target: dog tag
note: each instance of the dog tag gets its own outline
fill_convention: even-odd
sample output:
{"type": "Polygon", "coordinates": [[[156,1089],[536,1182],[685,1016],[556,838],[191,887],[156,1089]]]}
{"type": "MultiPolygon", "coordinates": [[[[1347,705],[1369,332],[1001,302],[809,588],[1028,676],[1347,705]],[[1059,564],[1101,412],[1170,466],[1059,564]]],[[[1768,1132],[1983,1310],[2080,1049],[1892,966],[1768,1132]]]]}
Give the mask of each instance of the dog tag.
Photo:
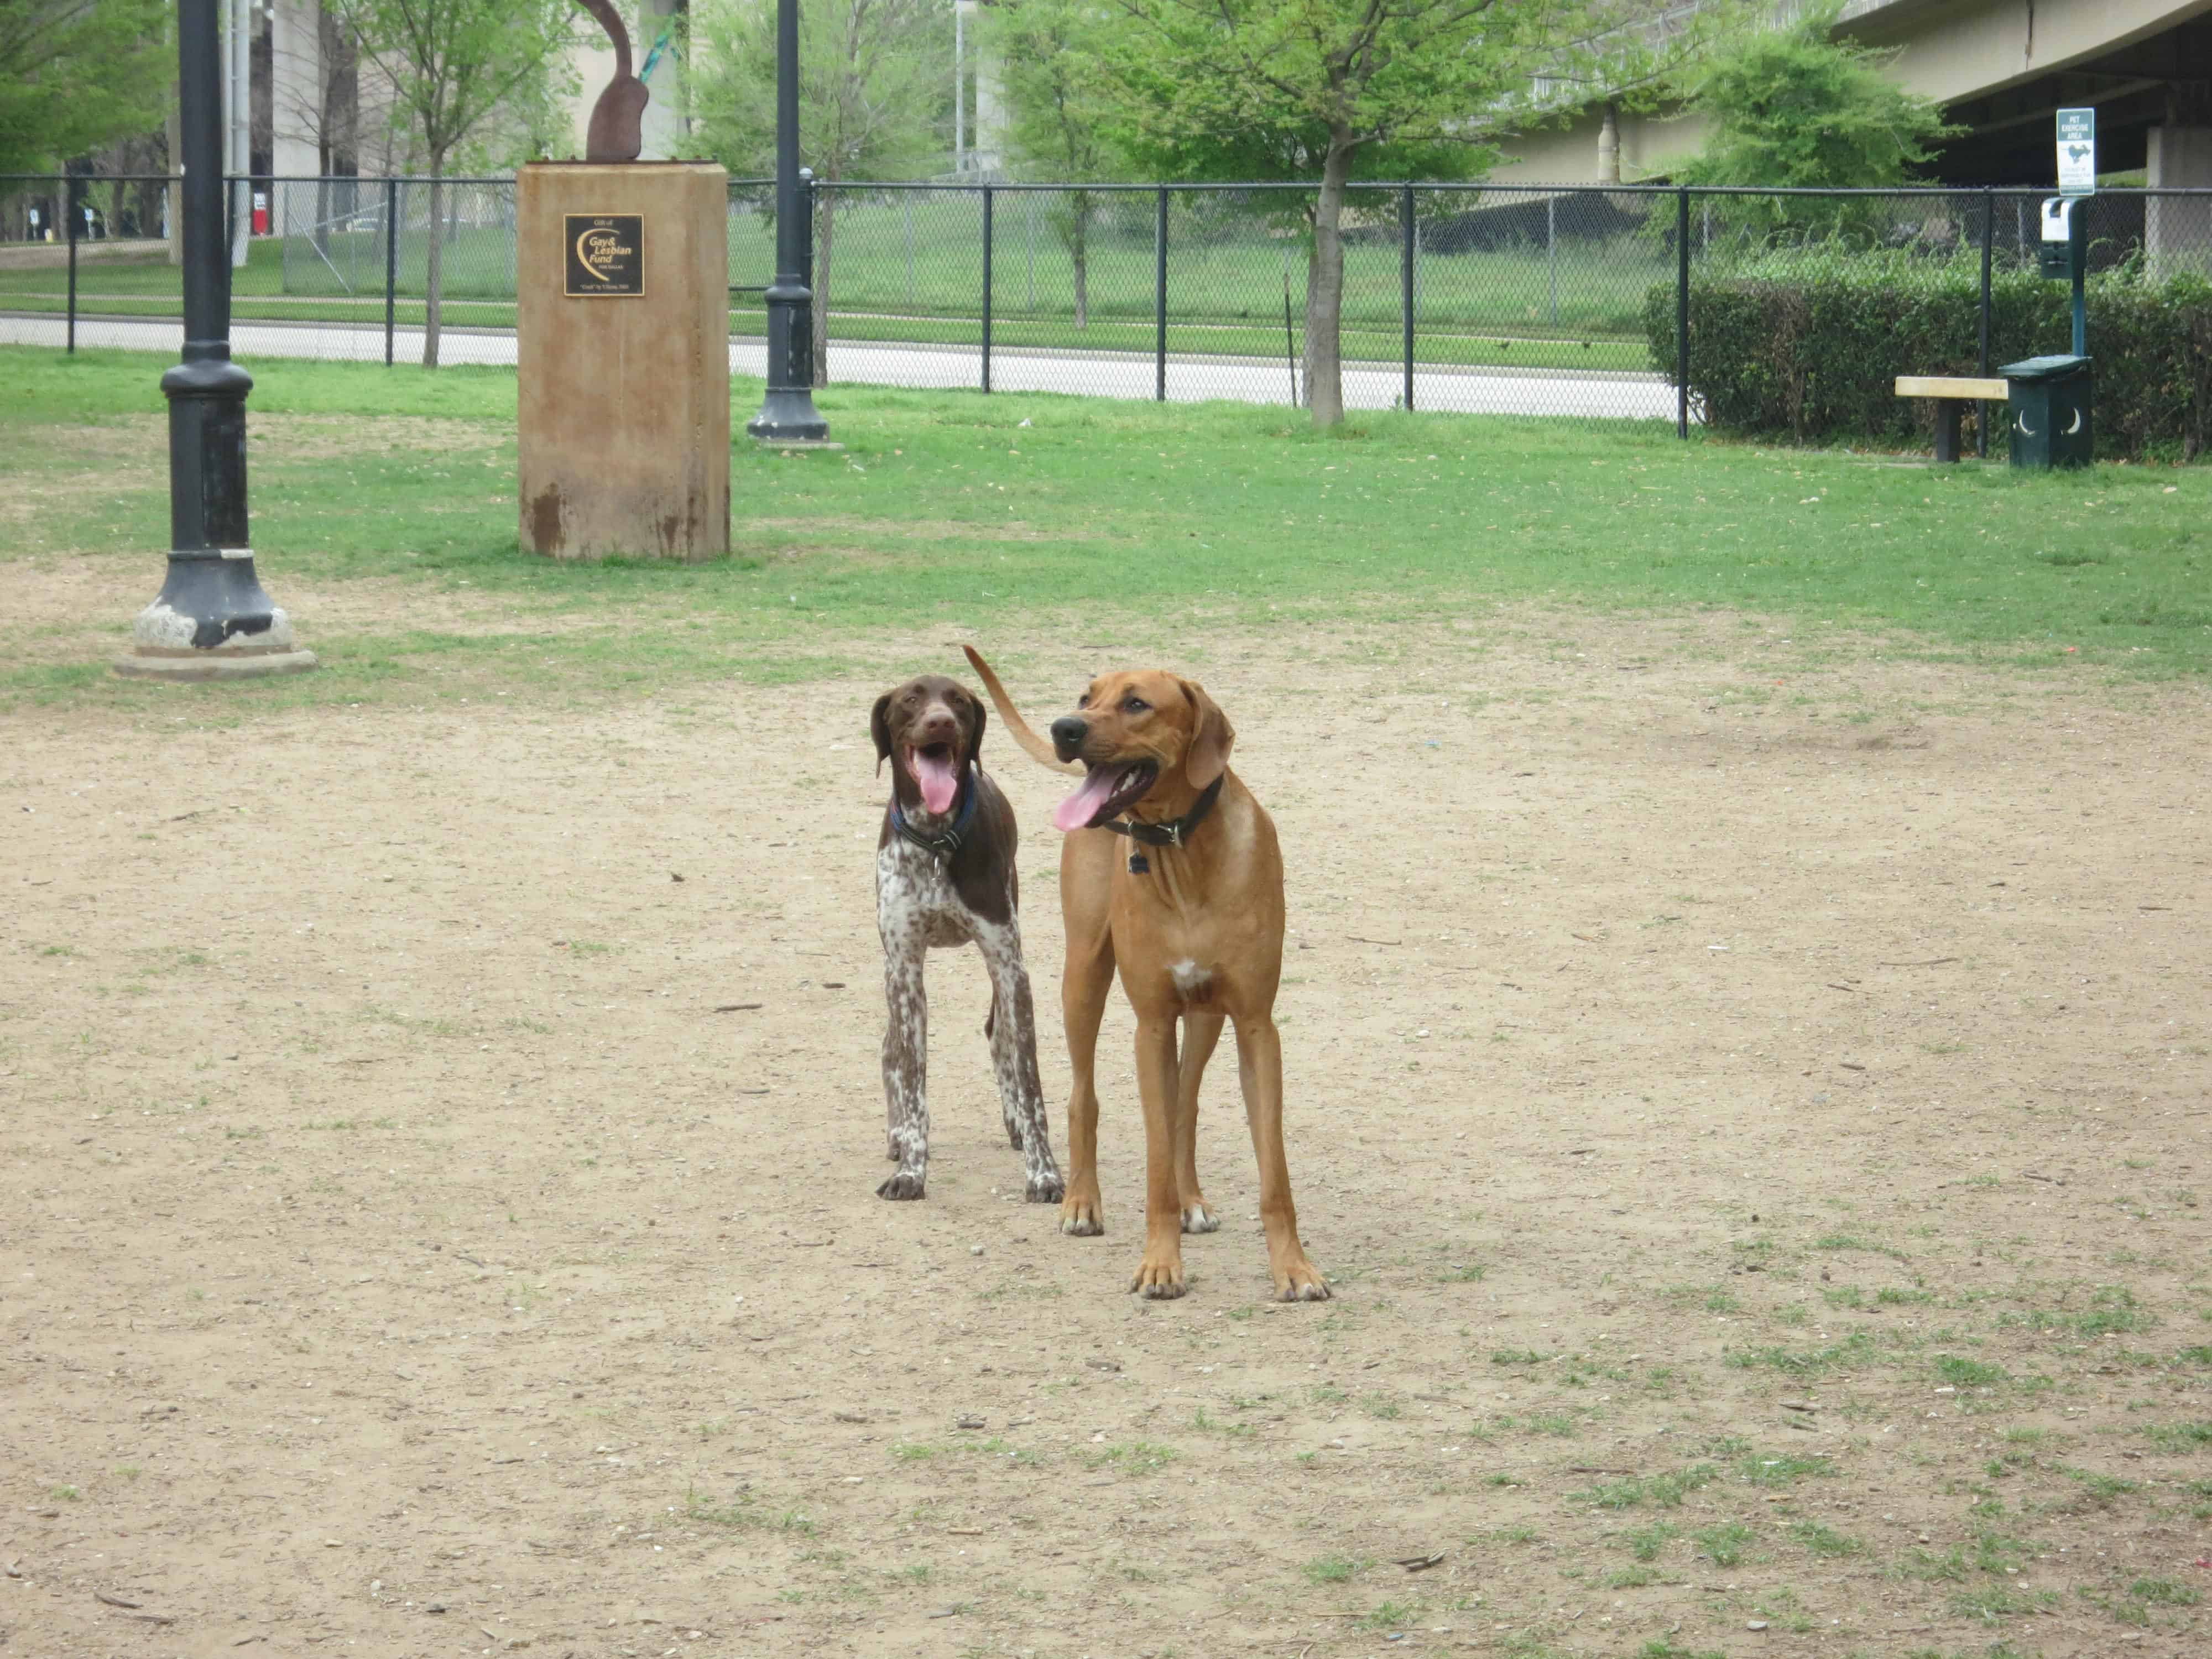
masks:
{"type": "Polygon", "coordinates": [[[1146,855],[1140,852],[1132,851],[1128,857],[1127,866],[1129,872],[1137,874],[1148,873],[1150,867],[1149,861],[1146,855]]]}

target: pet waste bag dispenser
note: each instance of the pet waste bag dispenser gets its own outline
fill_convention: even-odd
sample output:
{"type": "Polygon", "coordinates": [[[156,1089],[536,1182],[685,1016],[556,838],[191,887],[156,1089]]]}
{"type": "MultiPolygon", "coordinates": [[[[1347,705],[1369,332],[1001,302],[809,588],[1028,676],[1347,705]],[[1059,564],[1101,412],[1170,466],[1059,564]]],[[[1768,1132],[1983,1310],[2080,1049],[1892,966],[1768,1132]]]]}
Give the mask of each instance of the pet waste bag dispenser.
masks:
{"type": "Polygon", "coordinates": [[[2087,197],[2060,197],[2042,203],[2039,268],[2043,276],[2072,283],[2072,353],[2035,357],[2004,366],[2000,370],[2008,383],[2009,459],[2013,466],[2043,470],[2089,465],[2094,457],[2092,360],[2086,355],[2087,197]]]}

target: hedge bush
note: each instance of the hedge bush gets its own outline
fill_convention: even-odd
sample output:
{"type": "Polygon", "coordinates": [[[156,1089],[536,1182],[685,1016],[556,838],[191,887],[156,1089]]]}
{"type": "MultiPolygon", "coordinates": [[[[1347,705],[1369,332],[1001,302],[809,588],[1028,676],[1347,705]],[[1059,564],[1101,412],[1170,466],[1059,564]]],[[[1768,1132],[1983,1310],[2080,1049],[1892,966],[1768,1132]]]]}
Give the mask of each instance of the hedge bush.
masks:
{"type": "MultiPolygon", "coordinates": [[[[1772,251],[1720,269],[1692,274],[1689,386],[1709,424],[1720,430],[1812,442],[1850,439],[1931,441],[1933,404],[1894,397],[1898,374],[1975,374],[1978,366],[1979,262],[1973,250],[1941,259],[1905,250],[1826,253],[1818,250],[1772,251]]],[[[2088,280],[2087,295],[2090,354],[2094,361],[2097,449],[2102,457],[2194,459],[2212,442],[2212,283],[2190,274],[2150,283],[2138,258],[2088,280]]],[[[1991,366],[2069,349],[2071,295],[2067,284],[2014,266],[1992,273],[1991,366]]],[[[1654,366],[1672,376],[1675,347],[1675,289],[1656,284],[1645,297],[1644,324],[1654,366]]]]}

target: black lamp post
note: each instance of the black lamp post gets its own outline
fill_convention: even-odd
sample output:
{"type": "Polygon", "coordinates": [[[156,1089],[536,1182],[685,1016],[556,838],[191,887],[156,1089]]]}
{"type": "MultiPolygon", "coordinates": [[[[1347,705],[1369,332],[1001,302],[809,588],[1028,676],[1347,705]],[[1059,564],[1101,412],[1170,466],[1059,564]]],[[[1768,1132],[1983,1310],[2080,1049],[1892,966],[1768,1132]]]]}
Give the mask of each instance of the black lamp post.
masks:
{"type": "Polygon", "coordinates": [[[117,672],[133,677],[189,680],[264,675],[313,668],[317,659],[295,645],[289,617],[272,603],[258,581],[249,543],[246,460],[246,398],[252,381],[229,357],[230,265],[225,245],[217,0],[180,0],[179,10],[179,117],[185,338],[181,362],[161,380],[169,407],[172,550],[163,589],[133,623],[134,652],[115,662],[117,672]]]}
{"type": "Polygon", "coordinates": [[[811,216],[804,212],[799,151],[798,0],[777,0],[777,273],[767,292],[766,394],[760,411],[746,428],[758,440],[822,442],[829,429],[812,402],[811,296],[805,275],[811,216]]]}

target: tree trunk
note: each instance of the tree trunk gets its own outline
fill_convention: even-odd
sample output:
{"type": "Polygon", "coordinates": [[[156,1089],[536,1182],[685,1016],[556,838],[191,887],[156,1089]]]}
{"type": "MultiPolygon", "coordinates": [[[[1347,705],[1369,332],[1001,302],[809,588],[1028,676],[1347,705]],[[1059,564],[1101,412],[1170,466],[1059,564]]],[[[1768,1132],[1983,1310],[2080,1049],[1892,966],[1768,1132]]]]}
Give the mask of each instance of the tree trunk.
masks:
{"type": "Polygon", "coordinates": [[[443,206],[442,152],[433,151],[430,159],[430,191],[428,215],[428,234],[426,239],[425,324],[422,365],[433,368],[439,367],[443,239],[440,229],[443,206]]]}
{"type": "Polygon", "coordinates": [[[1087,276],[1087,226],[1091,206],[1086,191],[1074,192],[1071,204],[1072,223],[1069,244],[1073,264],[1074,328],[1079,331],[1087,330],[1088,318],[1087,276]]]}
{"type": "Polygon", "coordinates": [[[812,384],[817,386],[828,386],[826,317],[833,249],[836,192],[834,189],[817,192],[817,252],[811,288],[812,384]]]}
{"type": "Polygon", "coordinates": [[[1340,347],[1340,319],[1343,283],[1343,252],[1340,237],[1340,219],[1352,148],[1345,131],[1333,132],[1316,202],[1306,313],[1307,392],[1315,426],[1326,428],[1340,422],[1343,417],[1340,347]]]}

